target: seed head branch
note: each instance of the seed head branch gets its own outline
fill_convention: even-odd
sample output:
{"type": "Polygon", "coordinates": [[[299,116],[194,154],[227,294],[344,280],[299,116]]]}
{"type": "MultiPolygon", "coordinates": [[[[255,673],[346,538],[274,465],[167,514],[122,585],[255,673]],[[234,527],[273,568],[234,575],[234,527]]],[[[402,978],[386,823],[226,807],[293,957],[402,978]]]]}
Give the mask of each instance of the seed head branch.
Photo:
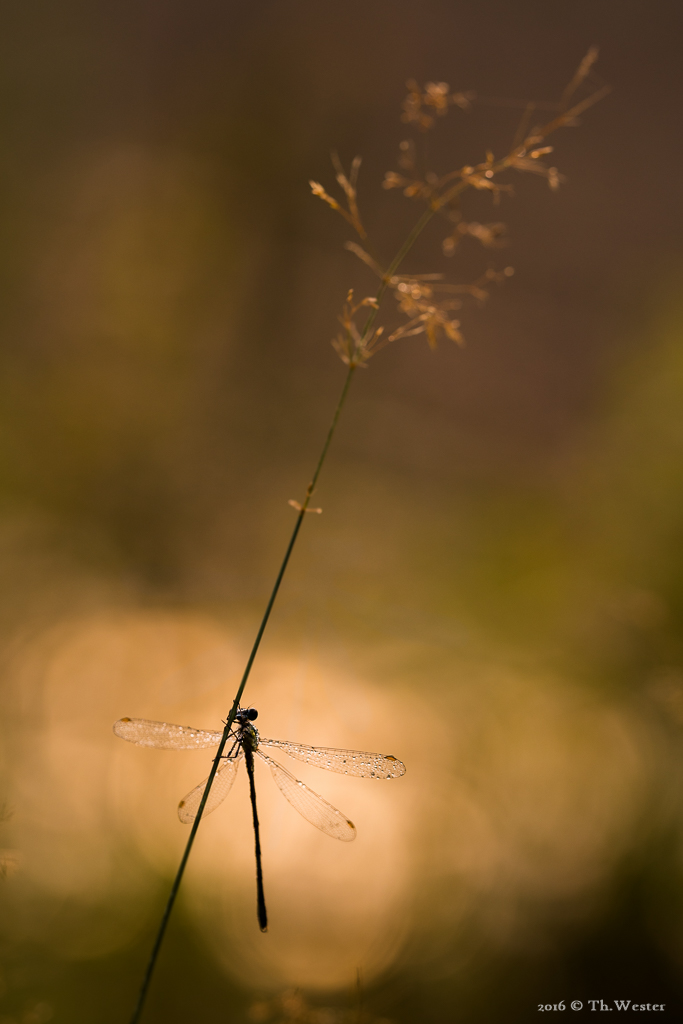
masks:
{"type": "Polygon", "coordinates": [[[367,234],[362,224],[358,208],[356,183],[361,162],[361,156],[356,156],[352,162],[348,177],[344,171],[337,154],[332,152],[332,162],[336,172],[336,179],[345,194],[347,209],[344,209],[336,199],[327,193],[323,186],[318,182],[311,180],[309,184],[314,195],[318,196],[349,223],[363,240],[367,239],[367,234]]]}

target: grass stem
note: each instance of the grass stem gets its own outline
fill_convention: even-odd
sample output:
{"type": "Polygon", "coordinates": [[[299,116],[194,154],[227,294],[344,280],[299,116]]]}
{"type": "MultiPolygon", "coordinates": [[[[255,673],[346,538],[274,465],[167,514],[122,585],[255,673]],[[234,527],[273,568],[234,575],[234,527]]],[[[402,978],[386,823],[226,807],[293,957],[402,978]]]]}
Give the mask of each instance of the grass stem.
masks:
{"type": "MultiPolygon", "coordinates": [[[[172,911],[212,785],[219,767],[240,702],[278,593],[312,496],[336,430],[342,409],[345,403],[358,363],[351,362],[323,447],[300,509],[241,680],[225,725],[221,741],[213,761],[211,769],[176,876],[174,880],[149,959],[130,1024],[138,1024],[141,1015],[172,911]]],[[[417,222],[392,261],[377,293],[377,306],[388,288],[390,280],[422,231],[434,215],[435,210],[429,207],[417,222]]],[[[363,340],[369,337],[378,309],[373,307],[364,327],[363,340]]]]}

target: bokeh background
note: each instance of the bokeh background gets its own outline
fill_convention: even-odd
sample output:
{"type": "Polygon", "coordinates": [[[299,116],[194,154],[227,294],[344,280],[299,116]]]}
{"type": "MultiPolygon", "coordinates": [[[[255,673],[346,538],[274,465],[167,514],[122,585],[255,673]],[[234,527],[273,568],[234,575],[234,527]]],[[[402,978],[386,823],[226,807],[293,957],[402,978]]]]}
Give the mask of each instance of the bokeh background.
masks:
{"type": "MultiPolygon", "coordinates": [[[[146,751],[116,740],[110,724],[124,714],[216,729],[227,711],[294,517],[286,500],[302,496],[344,376],[329,342],[348,286],[371,295],[375,281],[344,247],[346,225],[309,194],[308,178],[334,184],[328,153],[363,154],[360,201],[377,248],[388,258],[419,210],[380,183],[407,131],[398,118],[406,79],[445,81],[491,100],[555,100],[591,43],[603,48],[597,70],[615,92],[556,141],[554,160],[569,181],[555,194],[542,179],[518,176],[516,196],[492,211],[487,197],[473,197],[470,216],[508,222],[511,246],[492,253],[464,243],[451,261],[440,255],[441,229],[430,230],[406,266],[470,281],[489,265],[514,265],[516,275],[482,307],[464,311],[465,349],[443,342],[435,354],[419,337],[390,346],[357,378],[315,500],[325,512],[308,518],[247,693],[266,736],[392,752],[409,765],[405,778],[388,784],[339,777],[297,765],[297,774],[357,822],[356,844],[336,844],[299,819],[263,773],[259,784],[270,933],[257,932],[246,776],[201,830],[146,1010],[148,1023],[298,1021],[316,1024],[537,1020],[538,1004],[620,998],[680,1007],[683,955],[683,413],[680,60],[676,5],[650,0],[551,3],[534,0],[351,0],[347,3],[118,0],[37,2],[1,7],[0,614],[2,621],[0,1013],[1,1024],[110,1024],[127,1020],[186,833],[175,814],[176,801],[206,774],[210,752],[146,751]]],[[[450,116],[431,155],[445,169],[505,150],[521,107],[490,102],[450,116]]]]}

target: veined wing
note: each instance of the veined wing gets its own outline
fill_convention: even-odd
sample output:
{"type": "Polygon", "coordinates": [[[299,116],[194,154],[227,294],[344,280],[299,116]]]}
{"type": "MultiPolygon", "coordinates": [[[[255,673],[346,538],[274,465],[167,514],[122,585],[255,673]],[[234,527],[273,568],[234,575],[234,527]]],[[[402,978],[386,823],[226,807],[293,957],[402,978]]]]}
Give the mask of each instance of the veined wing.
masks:
{"type": "Polygon", "coordinates": [[[347,775],[383,779],[396,778],[404,775],[406,770],[404,764],[392,755],[382,755],[375,753],[352,750],[309,746],[284,740],[259,738],[259,747],[265,746],[278,748],[284,751],[291,757],[321,768],[347,775]]]}
{"type": "MultiPolygon", "coordinates": [[[[241,749],[235,757],[227,758],[222,766],[217,770],[202,817],[212,812],[225,799],[231,788],[235,779],[242,754],[241,749]]],[[[178,806],[178,814],[182,823],[190,824],[195,818],[209,777],[197,786],[181,800],[178,806]]]]}
{"type": "Polygon", "coordinates": [[[171,749],[195,749],[218,745],[222,738],[223,732],[207,731],[160,722],[126,717],[119,720],[113,726],[114,733],[121,738],[142,746],[171,749]]]}
{"type": "Polygon", "coordinates": [[[354,824],[342,813],[303,783],[299,781],[281,765],[262,752],[259,747],[256,752],[259,757],[267,763],[276,783],[285,797],[300,814],[316,827],[333,838],[347,842],[356,839],[356,830],[354,824]]]}

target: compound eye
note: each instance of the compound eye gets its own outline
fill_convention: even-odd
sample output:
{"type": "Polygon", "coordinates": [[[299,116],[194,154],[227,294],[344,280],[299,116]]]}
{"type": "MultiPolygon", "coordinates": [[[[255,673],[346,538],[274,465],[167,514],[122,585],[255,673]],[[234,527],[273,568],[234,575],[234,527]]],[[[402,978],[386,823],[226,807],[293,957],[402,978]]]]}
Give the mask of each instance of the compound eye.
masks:
{"type": "Polygon", "coordinates": [[[249,709],[247,713],[248,717],[250,721],[254,721],[258,716],[258,711],[255,709],[249,709]]]}

